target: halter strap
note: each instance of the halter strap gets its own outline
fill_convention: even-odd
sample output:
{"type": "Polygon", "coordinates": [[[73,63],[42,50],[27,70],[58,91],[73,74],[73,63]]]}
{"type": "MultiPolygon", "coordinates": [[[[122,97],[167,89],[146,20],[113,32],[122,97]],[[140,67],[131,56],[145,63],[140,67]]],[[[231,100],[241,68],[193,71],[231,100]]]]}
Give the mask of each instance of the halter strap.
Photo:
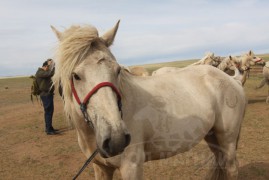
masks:
{"type": "Polygon", "coordinates": [[[112,90],[116,93],[118,100],[121,100],[121,96],[120,93],[116,87],[110,82],[102,82],[98,84],[87,94],[82,103],[81,102],[78,96],[74,86],[73,80],[71,78],[71,84],[72,92],[76,100],[79,105],[84,104],[86,104],[92,96],[93,94],[97,92],[100,88],[108,86],[112,88],[112,90]]]}
{"type": "Polygon", "coordinates": [[[88,115],[87,110],[87,104],[89,100],[100,88],[108,86],[112,88],[112,90],[116,93],[118,101],[118,106],[119,110],[121,113],[121,118],[122,116],[122,112],[121,107],[122,109],[121,97],[120,93],[116,87],[110,82],[103,82],[96,85],[86,96],[83,101],[82,103],[79,98],[75,88],[74,86],[73,79],[71,79],[71,86],[72,92],[76,100],[79,105],[85,120],[93,130],[94,128],[94,126],[88,115]]]}
{"type": "Polygon", "coordinates": [[[255,63],[259,62],[263,60],[261,57],[259,60],[255,61],[255,63]]]}

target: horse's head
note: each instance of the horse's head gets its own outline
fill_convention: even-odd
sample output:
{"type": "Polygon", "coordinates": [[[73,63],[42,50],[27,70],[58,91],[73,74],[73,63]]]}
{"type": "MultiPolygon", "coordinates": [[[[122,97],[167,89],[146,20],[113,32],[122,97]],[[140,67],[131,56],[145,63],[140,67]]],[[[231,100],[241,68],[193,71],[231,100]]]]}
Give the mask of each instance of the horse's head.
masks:
{"type": "Polygon", "coordinates": [[[130,142],[130,135],[127,130],[121,116],[121,96],[118,89],[117,80],[121,69],[115,58],[110,51],[109,47],[113,42],[118,28],[119,22],[113,28],[101,37],[98,36],[98,32],[94,27],[88,26],[83,27],[77,26],[73,26],[62,33],[52,27],[59,40],[59,47],[57,53],[57,59],[55,73],[53,80],[56,85],[61,81],[65,103],[65,110],[71,117],[78,132],[83,131],[88,131],[79,137],[79,141],[89,142],[93,140],[88,136],[90,132],[95,134],[96,143],[100,153],[104,157],[110,157],[121,153],[130,142]]]}
{"type": "Polygon", "coordinates": [[[224,58],[221,62],[217,67],[221,70],[224,71],[229,70],[233,70],[233,72],[236,68],[236,64],[237,58],[232,56],[227,56],[229,57],[224,58]]]}
{"type": "Polygon", "coordinates": [[[249,67],[257,64],[264,64],[265,62],[262,58],[255,56],[253,52],[250,50],[248,53],[244,54],[240,57],[241,59],[241,69],[244,70],[251,68],[249,67]]]}
{"type": "Polygon", "coordinates": [[[252,62],[253,60],[254,65],[260,65],[264,66],[265,64],[265,60],[259,57],[255,56],[254,55],[252,62]]]}
{"type": "Polygon", "coordinates": [[[226,63],[227,64],[227,68],[232,70],[237,69],[237,64],[235,63],[239,61],[238,60],[236,57],[230,55],[227,59],[228,59],[226,63]]]}
{"type": "Polygon", "coordinates": [[[219,56],[214,56],[213,59],[212,66],[216,67],[221,63],[224,58],[219,56]]]}

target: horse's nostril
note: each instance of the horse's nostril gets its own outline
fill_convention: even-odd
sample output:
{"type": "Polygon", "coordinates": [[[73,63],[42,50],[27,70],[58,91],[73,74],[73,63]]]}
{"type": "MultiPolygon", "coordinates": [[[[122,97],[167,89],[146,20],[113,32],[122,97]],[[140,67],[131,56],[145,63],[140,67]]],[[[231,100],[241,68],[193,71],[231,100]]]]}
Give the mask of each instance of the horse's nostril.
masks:
{"type": "Polygon", "coordinates": [[[107,154],[110,156],[113,156],[118,154],[124,151],[125,147],[126,147],[130,144],[131,138],[130,134],[121,134],[121,136],[113,139],[111,137],[104,140],[102,146],[102,150],[107,154]]]}
{"type": "Polygon", "coordinates": [[[102,149],[103,148],[106,152],[110,152],[110,146],[109,148],[110,144],[109,146],[111,139],[112,138],[107,138],[103,143],[102,149]]]}
{"type": "Polygon", "coordinates": [[[125,147],[129,145],[131,140],[131,138],[130,134],[126,134],[125,137],[125,147]]]}

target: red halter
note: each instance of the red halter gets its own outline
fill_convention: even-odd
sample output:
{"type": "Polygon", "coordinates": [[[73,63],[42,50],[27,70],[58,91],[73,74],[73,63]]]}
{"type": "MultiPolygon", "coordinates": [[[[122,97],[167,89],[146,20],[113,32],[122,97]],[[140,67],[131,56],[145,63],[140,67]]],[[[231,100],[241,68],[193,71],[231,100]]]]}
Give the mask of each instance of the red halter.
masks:
{"type": "Polygon", "coordinates": [[[259,60],[255,61],[255,63],[259,62],[263,60],[261,57],[259,60]]]}
{"type": "Polygon", "coordinates": [[[112,88],[112,89],[117,95],[118,100],[121,100],[121,96],[117,88],[110,82],[103,82],[96,85],[87,95],[84,99],[82,103],[81,102],[78,96],[74,86],[73,80],[71,78],[71,84],[72,92],[76,100],[79,105],[84,104],[86,104],[90,98],[91,98],[93,94],[97,92],[100,88],[108,86],[112,88]]]}
{"type": "Polygon", "coordinates": [[[83,101],[84,102],[81,102],[77,94],[76,90],[74,86],[73,79],[71,79],[71,86],[72,92],[77,102],[80,106],[80,108],[84,116],[86,122],[94,129],[93,125],[91,121],[88,116],[86,109],[87,103],[89,100],[100,88],[108,86],[112,88],[112,89],[116,94],[117,95],[119,111],[121,111],[121,97],[120,93],[116,87],[110,82],[102,82],[96,85],[86,96],[83,101]]]}

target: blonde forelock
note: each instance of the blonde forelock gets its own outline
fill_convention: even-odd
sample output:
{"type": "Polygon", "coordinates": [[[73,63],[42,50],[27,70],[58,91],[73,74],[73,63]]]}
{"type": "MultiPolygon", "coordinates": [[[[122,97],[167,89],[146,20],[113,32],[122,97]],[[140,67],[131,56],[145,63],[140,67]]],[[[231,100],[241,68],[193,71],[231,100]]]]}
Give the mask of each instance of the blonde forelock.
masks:
{"type": "Polygon", "coordinates": [[[82,62],[85,58],[90,50],[91,45],[94,41],[98,40],[98,32],[96,28],[91,26],[86,26],[82,27],[78,26],[72,26],[61,34],[61,39],[59,42],[58,48],[56,52],[55,63],[55,74],[53,77],[53,83],[56,88],[61,84],[63,92],[65,104],[65,111],[70,118],[71,106],[70,105],[72,101],[72,96],[70,80],[71,79],[71,75],[75,67],[82,62]]]}

